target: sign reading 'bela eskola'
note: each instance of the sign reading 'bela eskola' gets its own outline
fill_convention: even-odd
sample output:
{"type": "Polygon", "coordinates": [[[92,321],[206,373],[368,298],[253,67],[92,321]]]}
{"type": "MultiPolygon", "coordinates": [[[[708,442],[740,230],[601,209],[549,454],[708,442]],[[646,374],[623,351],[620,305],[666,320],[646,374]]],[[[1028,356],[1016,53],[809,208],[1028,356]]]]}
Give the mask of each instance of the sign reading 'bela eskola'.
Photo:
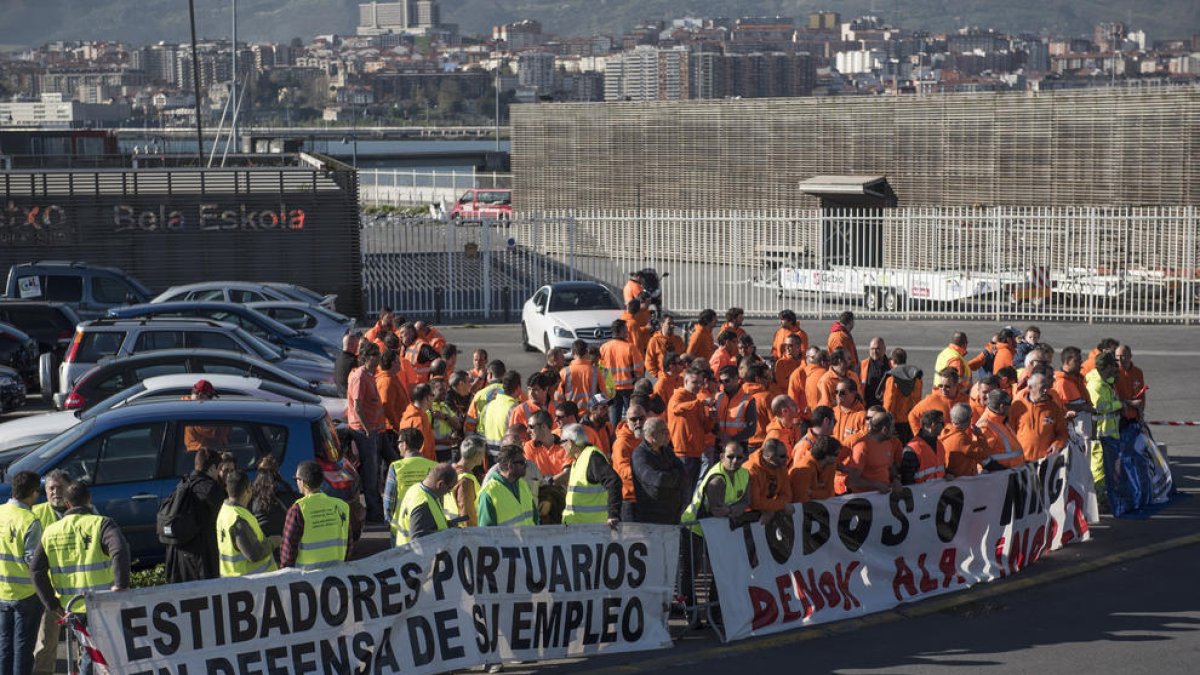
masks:
{"type": "Polygon", "coordinates": [[[131,675],[239,675],[253,673],[407,673],[437,673],[515,659],[531,660],[670,647],[667,614],[678,562],[678,529],[667,526],[623,524],[617,533],[605,525],[454,529],[367,558],[319,571],[284,570],[264,575],[88,595],[89,627],[96,645],[115,671],[131,675]]]}
{"type": "Polygon", "coordinates": [[[281,202],[278,207],[257,209],[244,203],[232,206],[215,203],[200,203],[194,211],[176,208],[163,204],[154,209],[141,209],[126,205],[113,206],[113,224],[117,233],[140,231],[181,231],[186,230],[219,231],[301,230],[305,228],[306,212],[301,208],[290,208],[281,202]]]}

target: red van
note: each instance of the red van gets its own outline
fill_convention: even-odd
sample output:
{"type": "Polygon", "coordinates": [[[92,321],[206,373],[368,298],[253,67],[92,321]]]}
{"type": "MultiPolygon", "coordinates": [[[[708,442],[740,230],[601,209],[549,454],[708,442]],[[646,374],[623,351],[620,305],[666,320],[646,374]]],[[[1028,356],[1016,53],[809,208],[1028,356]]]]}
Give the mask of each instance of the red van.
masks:
{"type": "Polygon", "coordinates": [[[495,189],[471,188],[459,197],[451,209],[449,216],[454,220],[471,220],[494,219],[507,220],[511,218],[512,208],[512,189],[495,189]]]}

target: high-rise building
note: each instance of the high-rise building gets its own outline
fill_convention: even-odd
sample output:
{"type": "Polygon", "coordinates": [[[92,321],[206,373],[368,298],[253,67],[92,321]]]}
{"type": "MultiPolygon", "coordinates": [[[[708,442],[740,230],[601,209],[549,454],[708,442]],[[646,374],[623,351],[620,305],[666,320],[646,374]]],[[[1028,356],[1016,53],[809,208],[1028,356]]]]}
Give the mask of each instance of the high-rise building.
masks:
{"type": "Polygon", "coordinates": [[[435,28],[440,25],[440,10],[437,0],[401,0],[397,2],[373,2],[359,5],[359,17],[357,35],[368,36],[435,28]]]}
{"type": "Polygon", "coordinates": [[[555,90],[555,54],[547,52],[534,52],[530,51],[521,53],[518,57],[518,85],[536,88],[537,94],[548,94],[555,90]]]}
{"type": "Polygon", "coordinates": [[[662,49],[647,45],[642,45],[608,59],[605,75],[605,100],[625,100],[644,101],[681,100],[690,98],[689,63],[688,52],[685,47],[662,49]]]}
{"type": "Polygon", "coordinates": [[[828,11],[822,11],[814,13],[808,15],[808,29],[813,31],[832,32],[839,32],[841,23],[841,17],[839,13],[828,11]]]}

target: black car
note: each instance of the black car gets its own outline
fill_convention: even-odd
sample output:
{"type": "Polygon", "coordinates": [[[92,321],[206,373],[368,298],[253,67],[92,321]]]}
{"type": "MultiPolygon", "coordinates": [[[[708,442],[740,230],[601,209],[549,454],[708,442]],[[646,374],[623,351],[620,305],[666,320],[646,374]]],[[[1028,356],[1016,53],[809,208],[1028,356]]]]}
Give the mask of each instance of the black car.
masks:
{"type": "Polygon", "coordinates": [[[0,323],[0,365],[9,366],[18,372],[27,387],[36,387],[38,380],[37,366],[39,353],[37,341],[29,335],[16,327],[6,323],[0,323]]]}
{"type": "Polygon", "coordinates": [[[153,376],[186,373],[205,373],[243,375],[288,385],[303,390],[326,396],[338,396],[332,384],[314,384],[261,360],[236,352],[206,349],[173,349],[140,353],[129,356],[103,359],[94,367],[83,375],[64,401],[55,401],[64,409],[82,408],[153,376]]]}
{"type": "Polygon", "coordinates": [[[1,300],[0,305],[0,321],[16,327],[37,340],[40,353],[55,352],[61,357],[73,336],[77,325],[81,320],[72,308],[64,303],[15,300],[1,300]]]}
{"type": "Polygon", "coordinates": [[[13,369],[6,366],[0,366],[0,414],[19,408],[26,403],[26,387],[19,373],[13,369]]]}

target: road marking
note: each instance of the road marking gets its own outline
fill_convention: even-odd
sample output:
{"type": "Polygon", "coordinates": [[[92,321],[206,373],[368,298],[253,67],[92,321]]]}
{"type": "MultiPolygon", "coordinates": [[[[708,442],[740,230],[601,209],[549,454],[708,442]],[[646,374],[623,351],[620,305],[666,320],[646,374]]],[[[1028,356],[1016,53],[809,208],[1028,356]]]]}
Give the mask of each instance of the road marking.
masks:
{"type": "Polygon", "coordinates": [[[853,619],[824,624],[760,638],[721,644],[684,654],[670,654],[633,663],[579,671],[594,675],[622,675],[701,663],[804,642],[837,634],[842,634],[906,619],[931,615],[950,609],[1080,575],[1114,565],[1128,562],[1166,551],[1200,543],[1200,533],[1179,537],[1136,549],[1124,551],[1032,576],[1007,580],[1002,584],[982,584],[963,592],[853,619]]]}

